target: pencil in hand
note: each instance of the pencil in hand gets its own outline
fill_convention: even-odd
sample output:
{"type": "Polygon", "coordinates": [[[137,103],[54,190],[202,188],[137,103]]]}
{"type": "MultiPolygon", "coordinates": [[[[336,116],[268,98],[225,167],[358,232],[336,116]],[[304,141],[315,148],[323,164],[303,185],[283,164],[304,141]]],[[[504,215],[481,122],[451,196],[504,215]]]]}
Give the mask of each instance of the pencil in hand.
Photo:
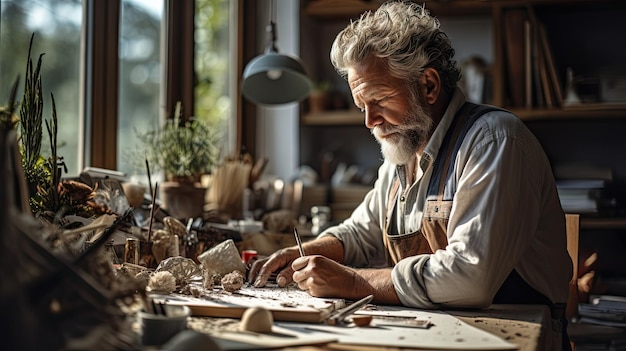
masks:
{"type": "Polygon", "coordinates": [[[296,242],[297,243],[300,254],[301,257],[305,256],[305,253],[303,249],[301,239],[298,233],[296,228],[294,226],[294,234],[296,242]]]}

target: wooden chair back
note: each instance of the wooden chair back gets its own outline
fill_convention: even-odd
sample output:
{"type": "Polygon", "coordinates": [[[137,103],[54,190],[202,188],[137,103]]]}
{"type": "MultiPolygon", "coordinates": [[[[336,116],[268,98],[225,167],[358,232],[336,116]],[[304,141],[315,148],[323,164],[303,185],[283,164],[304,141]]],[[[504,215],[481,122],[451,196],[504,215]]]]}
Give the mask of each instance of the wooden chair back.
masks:
{"type": "Polygon", "coordinates": [[[573,274],[569,286],[569,295],[566,308],[566,318],[570,320],[577,315],[578,293],[578,264],[579,242],[580,219],[578,214],[566,214],[567,249],[573,264],[573,274]]]}

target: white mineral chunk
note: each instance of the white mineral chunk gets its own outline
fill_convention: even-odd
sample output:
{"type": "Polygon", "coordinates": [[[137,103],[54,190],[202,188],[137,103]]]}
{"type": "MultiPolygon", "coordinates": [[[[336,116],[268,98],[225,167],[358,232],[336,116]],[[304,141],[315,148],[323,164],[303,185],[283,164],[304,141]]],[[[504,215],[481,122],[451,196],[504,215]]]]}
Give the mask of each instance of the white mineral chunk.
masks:
{"type": "Polygon", "coordinates": [[[198,260],[204,267],[209,277],[213,274],[218,274],[223,276],[235,270],[241,271],[245,276],[246,268],[242,261],[241,257],[232,239],[228,239],[204,252],[198,256],[198,260]]]}

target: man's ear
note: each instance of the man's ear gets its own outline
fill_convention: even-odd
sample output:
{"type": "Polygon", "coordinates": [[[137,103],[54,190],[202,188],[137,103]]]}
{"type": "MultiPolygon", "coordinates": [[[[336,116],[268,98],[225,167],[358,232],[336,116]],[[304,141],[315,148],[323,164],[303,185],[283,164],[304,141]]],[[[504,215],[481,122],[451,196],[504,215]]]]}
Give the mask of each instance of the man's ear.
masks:
{"type": "Polygon", "coordinates": [[[441,80],[439,74],[433,67],[429,67],[424,70],[422,77],[420,78],[420,82],[422,86],[422,96],[425,101],[430,105],[434,105],[437,100],[439,99],[441,91],[441,80]]]}

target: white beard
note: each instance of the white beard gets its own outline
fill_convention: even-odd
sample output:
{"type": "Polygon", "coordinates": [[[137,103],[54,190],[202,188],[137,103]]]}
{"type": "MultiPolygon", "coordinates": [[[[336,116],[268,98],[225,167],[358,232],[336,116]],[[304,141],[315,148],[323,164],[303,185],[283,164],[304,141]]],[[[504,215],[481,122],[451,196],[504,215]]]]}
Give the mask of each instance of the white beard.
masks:
{"type": "Polygon", "coordinates": [[[372,129],[372,133],[375,137],[381,146],[381,151],[385,159],[394,164],[406,164],[412,159],[420,148],[426,145],[433,122],[431,117],[427,114],[421,106],[415,104],[406,115],[404,124],[396,126],[386,124],[377,126],[372,129]],[[396,133],[384,139],[379,138],[381,134],[388,134],[392,132],[396,133]]]}
{"type": "Polygon", "coordinates": [[[391,137],[382,140],[378,138],[377,139],[381,146],[381,151],[385,159],[394,164],[407,164],[416,153],[416,148],[414,147],[413,142],[408,139],[406,134],[396,134],[391,137]]]}

